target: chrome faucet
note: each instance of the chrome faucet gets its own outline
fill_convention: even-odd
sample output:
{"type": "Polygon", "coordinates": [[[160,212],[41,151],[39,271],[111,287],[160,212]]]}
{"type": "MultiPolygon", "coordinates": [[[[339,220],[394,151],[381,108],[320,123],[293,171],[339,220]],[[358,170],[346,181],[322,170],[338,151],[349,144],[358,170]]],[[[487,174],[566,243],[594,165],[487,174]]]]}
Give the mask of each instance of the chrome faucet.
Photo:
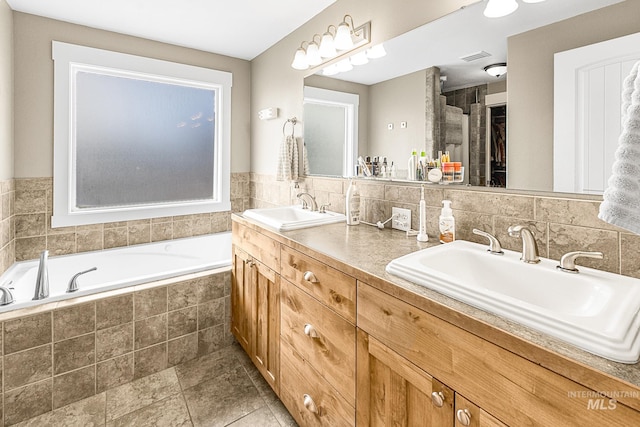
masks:
{"type": "Polygon", "coordinates": [[[39,263],[35,288],[35,292],[33,300],[38,300],[46,298],[49,296],[48,264],[48,252],[49,251],[45,250],[41,252],[39,263]]]}
{"type": "Polygon", "coordinates": [[[68,293],[74,292],[78,290],[78,282],[77,284],[78,277],[84,274],[97,270],[97,267],[93,267],[93,268],[83,271],[76,273],[71,279],[68,285],[68,287],[66,291],[68,293]]]}
{"type": "Polygon", "coordinates": [[[0,286],[0,306],[2,306],[10,304],[14,302],[14,298],[10,287],[9,287],[12,283],[14,281],[8,281],[10,282],[4,284],[4,285],[0,286]]]}
{"type": "Polygon", "coordinates": [[[509,236],[522,238],[522,251],[521,260],[526,263],[536,263],[540,262],[537,245],[536,241],[533,234],[530,229],[525,226],[518,225],[508,227],[508,232],[509,236]]]}
{"type": "Polygon", "coordinates": [[[311,210],[314,211],[318,211],[318,206],[314,196],[306,192],[302,192],[297,195],[297,198],[301,200],[303,204],[303,209],[308,209],[309,205],[307,201],[303,196],[307,197],[311,205],[311,210]]]}
{"type": "Polygon", "coordinates": [[[502,249],[499,241],[496,237],[489,233],[482,230],[476,229],[472,229],[473,234],[479,235],[485,237],[489,239],[489,248],[487,251],[495,255],[503,255],[504,253],[502,249]]]}
{"type": "Polygon", "coordinates": [[[557,269],[564,272],[575,273],[579,272],[575,264],[575,260],[579,257],[583,257],[599,259],[605,258],[602,252],[588,252],[576,251],[574,252],[569,252],[565,254],[561,257],[559,265],[556,266],[557,269]]]}

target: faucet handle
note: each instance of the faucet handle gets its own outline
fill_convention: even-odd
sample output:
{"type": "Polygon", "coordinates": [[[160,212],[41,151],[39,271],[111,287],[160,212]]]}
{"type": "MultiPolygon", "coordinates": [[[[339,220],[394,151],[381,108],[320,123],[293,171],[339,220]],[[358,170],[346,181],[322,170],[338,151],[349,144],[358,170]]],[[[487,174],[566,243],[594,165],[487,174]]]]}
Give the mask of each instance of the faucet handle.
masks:
{"type": "Polygon", "coordinates": [[[599,259],[605,258],[602,252],[591,252],[575,251],[573,252],[569,252],[563,255],[560,260],[559,265],[556,266],[557,269],[564,272],[573,273],[578,273],[579,271],[575,264],[575,260],[580,257],[592,258],[599,259]]]}
{"type": "Polygon", "coordinates": [[[503,255],[504,253],[502,249],[499,241],[496,237],[489,233],[482,230],[476,229],[475,228],[471,231],[475,234],[485,237],[489,240],[489,249],[487,249],[491,254],[498,255],[503,255]]]}
{"type": "Polygon", "coordinates": [[[332,205],[330,204],[332,203],[328,203],[326,204],[322,204],[319,209],[319,212],[322,213],[326,213],[326,208],[332,205]]]}
{"type": "MultiPolygon", "coordinates": [[[[2,306],[10,304],[14,302],[14,298],[12,293],[10,289],[9,288],[4,286],[0,286],[0,294],[1,292],[0,301],[0,306],[2,306]]],[[[9,284],[11,283],[10,281],[9,284]]]]}

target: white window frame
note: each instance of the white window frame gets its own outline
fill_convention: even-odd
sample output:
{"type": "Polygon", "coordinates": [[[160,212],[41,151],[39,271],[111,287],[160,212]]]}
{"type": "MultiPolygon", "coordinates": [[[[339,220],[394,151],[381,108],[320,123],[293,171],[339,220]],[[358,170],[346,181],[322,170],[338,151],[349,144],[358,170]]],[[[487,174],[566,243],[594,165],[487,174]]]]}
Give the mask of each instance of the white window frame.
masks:
{"type": "Polygon", "coordinates": [[[54,160],[53,215],[51,221],[51,227],[60,227],[204,213],[230,210],[230,171],[231,97],[232,77],[231,73],[199,67],[54,41],[51,46],[54,63],[54,160]],[[74,156],[75,136],[73,119],[74,73],[78,70],[101,70],[111,70],[151,81],[184,84],[196,87],[213,88],[216,92],[216,141],[214,158],[213,197],[209,199],[159,204],[147,204],[104,208],[76,209],[75,196],[74,156]]]}

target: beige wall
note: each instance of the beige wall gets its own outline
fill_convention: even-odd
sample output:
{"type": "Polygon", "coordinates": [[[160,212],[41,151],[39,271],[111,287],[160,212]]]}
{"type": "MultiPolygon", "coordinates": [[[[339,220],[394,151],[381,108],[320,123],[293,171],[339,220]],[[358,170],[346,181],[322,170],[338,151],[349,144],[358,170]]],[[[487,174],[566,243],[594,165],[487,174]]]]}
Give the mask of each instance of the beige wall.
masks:
{"type": "Polygon", "coordinates": [[[0,0],[0,181],[13,178],[14,173],[13,162],[13,138],[14,134],[13,129],[13,17],[12,12],[5,0],[0,0]]]}
{"type": "Polygon", "coordinates": [[[508,39],[508,134],[509,141],[517,141],[517,145],[509,144],[507,149],[508,159],[508,180],[510,188],[524,188],[543,191],[551,191],[553,187],[553,59],[554,53],[579,47],[630,34],[640,32],[640,0],[628,0],[618,4],[535,30],[512,37],[508,39]]]}
{"type": "Polygon", "coordinates": [[[13,15],[14,23],[15,84],[15,177],[51,177],[53,165],[53,62],[51,58],[51,41],[55,40],[98,48],[231,72],[233,76],[232,101],[231,172],[249,172],[251,118],[249,114],[250,96],[250,63],[247,61],[91,28],[16,12],[13,15]]]}
{"type": "Polygon", "coordinates": [[[474,1],[470,0],[450,0],[444,1],[404,0],[400,6],[397,2],[386,0],[338,0],[338,1],[252,61],[251,86],[251,114],[254,118],[260,109],[268,107],[278,107],[281,113],[278,120],[261,121],[253,120],[251,134],[251,172],[276,174],[277,148],[282,135],[282,122],[293,116],[302,117],[302,96],[303,80],[308,71],[299,71],[292,69],[290,65],[295,51],[303,40],[310,40],[314,34],[324,32],[329,24],[338,24],[346,13],[353,17],[356,26],[370,20],[372,24],[372,43],[378,43],[392,38],[440,17],[474,1]]]}

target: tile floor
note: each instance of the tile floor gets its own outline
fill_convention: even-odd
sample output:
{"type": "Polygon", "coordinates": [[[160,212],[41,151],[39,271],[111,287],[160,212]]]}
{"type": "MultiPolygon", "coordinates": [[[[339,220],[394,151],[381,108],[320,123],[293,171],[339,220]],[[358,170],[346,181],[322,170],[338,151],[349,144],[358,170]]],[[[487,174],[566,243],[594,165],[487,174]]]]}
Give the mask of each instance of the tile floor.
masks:
{"type": "Polygon", "coordinates": [[[216,352],[148,376],[15,425],[20,426],[106,426],[110,427],[131,426],[139,427],[148,426],[166,427],[183,426],[277,427],[284,426],[298,426],[238,344],[234,344],[216,352]]]}

